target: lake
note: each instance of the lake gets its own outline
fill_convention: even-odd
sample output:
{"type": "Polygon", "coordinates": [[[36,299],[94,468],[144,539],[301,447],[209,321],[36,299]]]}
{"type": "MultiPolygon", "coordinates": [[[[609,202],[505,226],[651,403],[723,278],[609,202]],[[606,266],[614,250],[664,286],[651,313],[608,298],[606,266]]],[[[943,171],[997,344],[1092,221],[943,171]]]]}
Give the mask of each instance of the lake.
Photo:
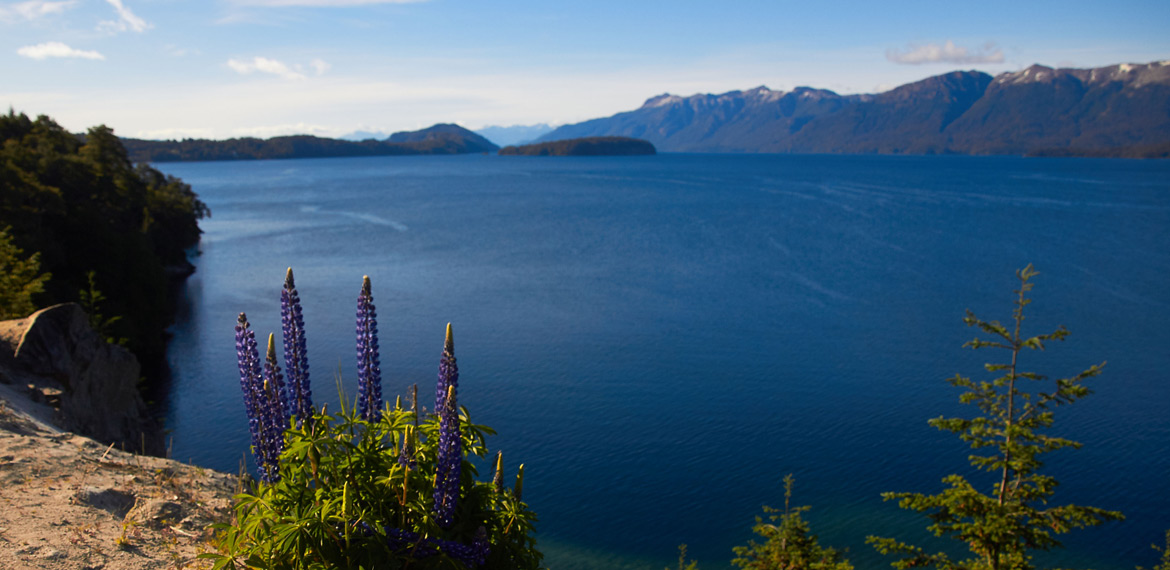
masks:
{"type": "Polygon", "coordinates": [[[233,472],[250,445],[234,353],[234,317],[245,310],[259,336],[279,331],[279,294],[286,267],[293,266],[304,308],[315,402],[336,405],[335,374],[355,393],[354,310],[363,275],[370,275],[379,316],[384,392],[391,400],[416,382],[426,395],[435,381],[446,322],[453,323],[461,375],[460,400],[475,421],[499,430],[488,446],[502,450],[509,470],[526,463],[525,499],[540,516],[538,543],[552,569],[654,569],[672,565],[681,542],[706,570],[729,567],[733,546],[746,543],[761,505],[783,506],[782,477],[795,474],[794,504],[813,507],[806,517],[824,545],[846,548],[858,569],[889,567],[863,540],[872,533],[934,548],[925,519],[880,500],[882,491],[937,492],[948,473],[971,474],[963,442],[926,424],[931,417],[974,414],[945,380],[957,373],[989,380],[981,364],[1000,355],[961,348],[976,333],[961,322],[967,308],[986,320],[1010,320],[1016,270],[1032,262],[1038,270],[1024,334],[1068,326],[1069,339],[1021,356],[1022,368],[1061,378],[1108,360],[1088,399],[1058,410],[1054,432],[1085,444],[1047,456],[1045,471],[1061,481],[1054,504],[1076,503],[1123,511],[1128,520],[1063,536],[1067,548],[1039,561],[1111,570],[1154,565],[1170,517],[1170,161],[945,157],[662,154],[654,157],[552,158],[479,156],[396,157],[168,164],[157,166],[191,184],[210,207],[195,274],[186,282],[168,353],[173,376],[161,395],[176,458],[233,472]]]}

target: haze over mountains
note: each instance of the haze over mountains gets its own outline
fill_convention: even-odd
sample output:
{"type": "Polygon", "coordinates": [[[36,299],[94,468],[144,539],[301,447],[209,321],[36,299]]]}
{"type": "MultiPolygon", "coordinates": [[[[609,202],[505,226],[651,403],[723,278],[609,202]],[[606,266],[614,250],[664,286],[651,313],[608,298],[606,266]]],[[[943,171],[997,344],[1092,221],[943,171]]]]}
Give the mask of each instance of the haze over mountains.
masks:
{"type": "Polygon", "coordinates": [[[1170,157],[1170,60],[1145,64],[1122,64],[1092,69],[1055,69],[1038,65],[994,77],[978,71],[957,71],[907,84],[881,94],[841,95],[828,90],[801,87],[788,91],[774,91],[762,86],[751,90],[683,97],[667,94],[650,98],[637,110],[560,127],[538,139],[543,142],[582,137],[623,136],[647,139],[663,152],[831,153],[1069,155],[1149,157],[1170,157]]]}

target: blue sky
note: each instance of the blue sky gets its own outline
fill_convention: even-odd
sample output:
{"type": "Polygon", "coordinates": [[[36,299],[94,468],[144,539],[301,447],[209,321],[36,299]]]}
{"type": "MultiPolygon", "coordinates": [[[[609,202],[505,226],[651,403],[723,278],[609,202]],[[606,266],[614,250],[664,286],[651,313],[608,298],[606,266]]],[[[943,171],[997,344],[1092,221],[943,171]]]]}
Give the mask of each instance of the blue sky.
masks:
{"type": "Polygon", "coordinates": [[[993,74],[1033,65],[1088,67],[1170,60],[1170,1],[1090,1],[1073,0],[938,2],[691,0],[652,1],[322,0],[0,0],[0,104],[34,115],[46,113],[74,132],[102,122],[124,136],[147,138],[269,136],[297,133],[337,136],[356,130],[392,131],[417,129],[439,122],[455,122],[472,129],[493,125],[575,122],[633,109],[656,94],[718,93],[762,85],[783,90],[805,85],[846,93],[875,92],[955,69],[979,69],[993,74]]]}

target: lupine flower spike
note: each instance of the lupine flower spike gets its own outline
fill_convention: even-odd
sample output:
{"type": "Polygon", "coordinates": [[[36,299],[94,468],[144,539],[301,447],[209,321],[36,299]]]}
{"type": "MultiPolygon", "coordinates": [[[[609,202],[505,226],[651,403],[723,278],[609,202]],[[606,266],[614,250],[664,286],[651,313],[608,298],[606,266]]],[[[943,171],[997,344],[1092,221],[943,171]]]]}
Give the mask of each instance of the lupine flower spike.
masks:
{"type": "Polygon", "coordinates": [[[261,443],[263,463],[261,467],[262,478],[267,482],[275,482],[279,480],[279,459],[284,447],[284,431],[289,425],[286,391],[276,356],[274,335],[270,334],[268,341],[267,355],[264,367],[260,398],[261,443]]]}
{"type": "Polygon", "coordinates": [[[446,387],[441,397],[437,397],[436,410],[439,414],[439,439],[436,464],[434,492],[434,509],[439,525],[445,528],[451,526],[458,496],[462,461],[461,434],[456,397],[458,373],[454,351],[451,325],[448,323],[444,347],[439,369],[438,385],[446,387]]]}
{"type": "Polygon", "coordinates": [[[288,377],[291,414],[296,416],[299,428],[306,419],[310,419],[314,413],[310,385],[304,322],[298,293],[295,286],[292,267],[287,270],[284,286],[281,293],[281,309],[285,370],[288,377]]]}
{"type": "Polygon", "coordinates": [[[252,448],[258,464],[262,462],[260,410],[260,394],[257,388],[261,381],[262,375],[256,342],[245,313],[240,312],[235,328],[236,346],[241,386],[251,438],[252,448]]]}
{"type": "Polygon", "coordinates": [[[397,460],[398,464],[407,469],[414,469],[416,466],[416,461],[414,458],[414,448],[415,428],[407,426],[403,434],[401,446],[397,460]]]}
{"type": "Polygon", "coordinates": [[[493,474],[493,486],[496,492],[498,493],[503,491],[502,453],[502,451],[498,451],[493,474]]]}
{"type": "Polygon", "coordinates": [[[461,468],[461,437],[454,387],[450,387],[440,417],[439,440],[435,470],[434,501],[434,511],[438,522],[442,528],[449,528],[453,522],[454,514],[458,499],[461,468]]]}
{"type": "Polygon", "coordinates": [[[418,392],[418,388],[417,383],[412,385],[411,392],[411,411],[414,417],[414,423],[416,430],[419,425],[418,392]]]}
{"type": "Polygon", "coordinates": [[[376,312],[372,297],[370,280],[368,276],[364,276],[361,292],[358,299],[356,318],[356,340],[359,411],[361,419],[375,423],[381,419],[382,406],[381,383],[376,312]]]}
{"type": "Polygon", "coordinates": [[[443,353],[441,358],[438,379],[436,387],[436,401],[434,410],[437,415],[442,413],[444,403],[450,388],[455,389],[451,392],[456,394],[458,383],[458,371],[454,354],[452,326],[448,322],[447,327],[443,353]]]}
{"type": "Polygon", "coordinates": [[[522,501],[522,496],[524,476],[524,464],[521,464],[518,469],[518,471],[515,486],[513,491],[515,499],[518,501],[522,501]]]}

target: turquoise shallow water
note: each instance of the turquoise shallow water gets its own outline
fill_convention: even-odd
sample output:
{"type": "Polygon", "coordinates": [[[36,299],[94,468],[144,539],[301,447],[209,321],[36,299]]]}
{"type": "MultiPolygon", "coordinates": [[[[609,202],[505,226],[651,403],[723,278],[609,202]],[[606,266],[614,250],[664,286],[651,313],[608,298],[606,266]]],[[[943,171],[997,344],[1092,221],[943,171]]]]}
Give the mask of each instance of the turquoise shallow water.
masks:
{"type": "Polygon", "coordinates": [[[169,347],[173,378],[164,396],[176,457],[234,471],[248,444],[231,334],[236,313],[246,310],[259,333],[279,329],[279,288],[286,266],[294,266],[304,306],[316,401],[335,402],[334,372],[353,383],[353,310],[363,274],[371,275],[379,313],[385,390],[391,397],[417,382],[423,395],[434,383],[445,323],[454,322],[461,375],[461,399],[478,422],[493,426],[510,465],[526,462],[525,497],[541,517],[539,540],[553,569],[660,568],[672,563],[682,542],[706,569],[726,567],[733,545],[745,543],[761,504],[781,505],[783,475],[796,474],[796,503],[814,506],[809,517],[824,543],[848,548],[859,568],[886,566],[863,542],[866,534],[890,534],[926,544],[925,522],[879,500],[881,491],[936,491],[943,475],[965,471],[967,447],[926,425],[929,418],[966,412],[945,380],[957,372],[978,376],[987,355],[959,348],[974,333],[960,323],[966,308],[988,319],[1010,319],[1014,270],[1031,262],[1040,270],[1027,324],[1034,333],[1066,324],[1071,338],[1023,361],[1029,368],[1060,377],[1108,359],[1092,397],[1057,413],[1057,432],[1085,443],[1084,449],[1053,454],[1047,466],[1063,482],[1056,499],[1122,510],[1128,521],[1072,536],[1051,563],[1117,569],[1156,563],[1150,547],[1170,525],[1170,332],[1170,162],[968,157],[743,156],[670,154],[637,158],[413,157],[167,164],[160,167],[190,183],[213,210],[169,347]]]}

